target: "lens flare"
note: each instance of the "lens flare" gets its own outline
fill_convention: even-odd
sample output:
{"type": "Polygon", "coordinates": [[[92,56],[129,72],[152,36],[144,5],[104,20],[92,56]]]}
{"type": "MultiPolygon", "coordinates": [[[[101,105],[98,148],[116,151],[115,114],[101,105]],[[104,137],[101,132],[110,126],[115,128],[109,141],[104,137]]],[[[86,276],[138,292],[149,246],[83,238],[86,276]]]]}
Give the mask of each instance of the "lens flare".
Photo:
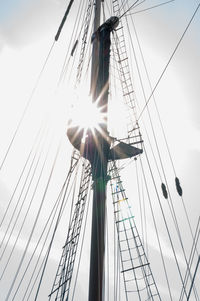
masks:
{"type": "Polygon", "coordinates": [[[92,130],[96,128],[97,129],[99,128],[99,124],[103,123],[104,122],[103,115],[100,111],[98,107],[97,108],[96,103],[93,103],[91,99],[90,100],[88,96],[88,99],[84,98],[83,100],[79,100],[74,103],[71,109],[70,120],[71,118],[73,126],[79,126],[80,129],[86,129],[84,130],[90,129],[92,130]]]}

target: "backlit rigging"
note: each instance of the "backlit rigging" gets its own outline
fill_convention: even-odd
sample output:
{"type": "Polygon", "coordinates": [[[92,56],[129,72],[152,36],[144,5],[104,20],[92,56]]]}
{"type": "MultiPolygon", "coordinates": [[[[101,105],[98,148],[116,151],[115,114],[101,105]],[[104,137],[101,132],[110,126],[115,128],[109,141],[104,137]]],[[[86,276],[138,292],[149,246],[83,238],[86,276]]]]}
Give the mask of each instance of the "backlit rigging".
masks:
{"type": "MultiPolygon", "coordinates": [[[[6,231],[5,239],[7,240],[6,249],[12,237],[12,232],[15,227],[15,221],[21,222],[21,229],[24,229],[23,219],[27,219],[25,211],[23,212],[24,206],[30,206],[37,201],[37,194],[41,196],[42,201],[36,212],[30,233],[23,256],[20,261],[15,265],[18,265],[13,277],[6,299],[7,301],[11,296],[12,300],[19,294],[24,282],[26,283],[26,290],[21,300],[32,300],[36,290],[35,300],[37,299],[41,290],[42,283],[47,275],[46,270],[48,264],[48,260],[51,255],[50,251],[59,225],[65,219],[66,211],[66,205],[69,195],[72,197],[72,204],[76,203],[75,207],[80,209],[79,204],[82,200],[79,188],[82,186],[90,172],[88,168],[88,175],[85,173],[86,165],[85,160],[81,161],[77,152],[72,153],[70,171],[62,186],[55,203],[52,206],[51,189],[51,182],[53,179],[53,187],[55,179],[54,175],[57,165],[55,163],[57,156],[55,148],[50,157],[49,145],[53,145],[56,139],[52,139],[51,135],[47,136],[47,132],[52,130],[49,124],[47,127],[43,125],[41,130],[37,134],[31,150],[28,156],[25,164],[21,171],[21,174],[2,221],[2,226],[4,226],[7,217],[11,217],[9,225],[6,231]],[[20,279],[20,272],[24,267],[24,257],[29,255],[27,251],[32,239],[36,225],[39,225],[41,236],[34,239],[35,244],[34,255],[37,251],[40,255],[36,268],[32,268],[33,272],[30,278],[27,274],[28,269],[31,269],[31,261],[33,264],[34,256],[29,257],[30,261],[23,271],[23,275],[20,279]],[[47,219],[46,223],[41,222],[43,219],[41,214],[43,205],[46,205],[45,209],[51,206],[52,210],[47,219]],[[82,176],[74,175],[75,168],[79,168],[82,176]],[[72,179],[73,193],[71,191],[69,179],[72,179]],[[51,165],[51,169],[45,169],[47,162],[51,165]],[[43,190],[39,194],[39,188],[40,182],[43,190]],[[50,224],[47,233],[46,231],[48,222],[50,224]],[[19,195],[18,202],[16,202],[17,194],[19,195]],[[77,202],[77,191],[79,197],[77,202]],[[35,202],[29,203],[30,200],[35,202]],[[80,166],[83,165],[83,170],[80,166]],[[49,191],[51,192],[48,196],[49,191]]],[[[128,201],[118,173],[118,166],[110,164],[110,175],[112,176],[111,189],[114,202],[116,202],[114,206],[114,211],[118,228],[120,223],[125,227],[125,224],[129,223],[131,231],[135,228],[135,214],[131,213],[128,201]]],[[[149,205],[146,204],[145,213],[149,206],[152,208],[150,217],[156,220],[156,205],[150,195],[151,185],[147,175],[153,180],[156,195],[153,199],[158,201],[162,215],[166,228],[171,227],[171,219],[163,209],[165,206],[162,202],[158,186],[159,181],[155,177],[156,172],[152,173],[153,163],[149,161],[147,156],[145,161],[149,168],[149,172],[143,169],[145,162],[141,163],[138,167],[141,178],[138,177],[139,187],[145,186],[146,191],[141,192],[149,202],[149,205]]],[[[104,121],[104,117],[95,104],[91,104],[90,100],[81,93],[82,99],[77,102],[72,110],[72,119],[77,126],[87,128],[98,128],[98,124],[104,121]],[[84,111],[88,112],[89,117],[85,118],[84,111]]],[[[185,271],[181,268],[177,258],[177,252],[174,247],[174,243],[175,237],[169,233],[169,238],[174,254],[183,287],[180,298],[181,301],[193,289],[195,300],[198,300],[198,287],[192,287],[192,289],[185,288],[187,283],[193,283],[191,270],[192,260],[198,256],[197,246],[200,230],[198,225],[195,235],[191,234],[193,241],[193,248],[191,252],[191,260],[186,260],[185,271]]],[[[120,267],[119,260],[120,256],[130,264],[134,264],[131,255],[128,262],[127,258],[117,249],[115,258],[116,262],[115,267],[116,271],[115,276],[115,301],[120,299],[118,290],[120,279],[118,271],[120,267]]],[[[170,274],[163,255],[163,249],[162,242],[158,234],[157,236],[158,243],[162,257],[166,281],[170,283],[168,286],[168,296],[172,301],[170,286],[174,279],[169,276],[170,274]]],[[[172,209],[171,215],[174,221],[180,245],[179,252],[185,253],[185,249],[182,246],[182,240],[178,226],[177,218],[174,211],[172,200],[170,200],[170,209],[172,209]]],[[[5,261],[2,277],[3,280],[10,263],[10,259],[5,261]]],[[[21,234],[19,229],[16,239],[13,250],[10,254],[11,259],[21,234]]],[[[147,282],[147,266],[142,267],[143,273],[142,278],[147,282]]],[[[141,280],[137,279],[138,285],[136,288],[137,293],[142,294],[143,287],[139,284],[141,280]]],[[[133,6],[131,6],[121,15],[125,16],[135,5],[143,2],[136,1],[133,6]]],[[[85,49],[82,48],[84,54],[81,59],[81,64],[85,65],[86,61],[85,56],[85,49]]],[[[71,242],[71,250],[74,250],[77,246],[75,240],[71,242]]],[[[140,220],[144,227],[147,222],[147,216],[140,220]]],[[[134,279],[128,279],[127,273],[123,270],[123,274],[127,281],[131,282],[134,279]]],[[[120,59],[119,52],[119,47],[116,42],[115,46],[118,52],[116,61],[120,59]]],[[[115,235],[124,235],[129,232],[124,228],[124,233],[115,232],[115,235]]],[[[143,238],[145,244],[147,243],[147,231],[143,238]]],[[[162,175],[166,171],[159,167],[158,169],[162,175]]],[[[151,294],[151,290],[147,288],[147,294],[149,298],[151,294]]],[[[2,254],[2,259],[6,258],[4,248],[2,254]]],[[[77,213],[76,209],[74,210],[72,205],[71,213],[77,213]]],[[[90,34],[85,41],[89,44],[90,34]]],[[[63,275],[63,281],[66,281],[66,275],[63,275]]],[[[120,13],[125,6],[121,5],[120,13]]],[[[157,223],[154,224],[157,234],[157,223]]],[[[116,72],[121,72],[120,66],[116,72]]],[[[170,187],[167,186],[167,191],[170,192],[170,187]]],[[[67,15],[72,7],[69,6],[67,15]]],[[[86,224],[87,216],[83,220],[86,224]]],[[[22,123],[20,121],[17,131],[22,123]]],[[[77,57],[74,52],[72,57],[77,57]]],[[[155,160],[159,161],[156,154],[155,160]]],[[[77,41],[76,35],[73,40],[77,41]]],[[[117,35],[116,41],[120,40],[117,35]]],[[[79,227],[77,223],[76,232],[79,227]]],[[[109,296],[109,289],[107,284],[108,294],[109,296]]],[[[74,1],[70,1],[71,6],[74,1]]],[[[132,205],[134,209],[136,204],[132,205]]],[[[130,247],[130,241],[127,246],[130,247]]],[[[69,57],[69,61],[73,58],[69,57]]],[[[82,68],[78,71],[82,72],[82,68]]],[[[79,214],[76,218],[80,218],[79,214]]],[[[154,87],[152,96],[155,90],[154,87]]],[[[161,222],[159,227],[162,227],[161,222]]],[[[59,139],[56,142],[57,145],[59,139]]]]}

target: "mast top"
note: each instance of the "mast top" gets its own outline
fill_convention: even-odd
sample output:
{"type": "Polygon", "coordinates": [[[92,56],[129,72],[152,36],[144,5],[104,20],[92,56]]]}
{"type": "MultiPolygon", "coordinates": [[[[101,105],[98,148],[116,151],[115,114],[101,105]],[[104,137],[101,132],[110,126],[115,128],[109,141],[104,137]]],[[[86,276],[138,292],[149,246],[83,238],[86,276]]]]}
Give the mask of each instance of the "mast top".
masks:
{"type": "Polygon", "coordinates": [[[119,24],[119,18],[117,16],[113,16],[108,19],[93,33],[91,41],[93,42],[96,37],[97,37],[99,32],[102,32],[100,31],[106,28],[109,29],[110,32],[114,30],[119,24]]]}

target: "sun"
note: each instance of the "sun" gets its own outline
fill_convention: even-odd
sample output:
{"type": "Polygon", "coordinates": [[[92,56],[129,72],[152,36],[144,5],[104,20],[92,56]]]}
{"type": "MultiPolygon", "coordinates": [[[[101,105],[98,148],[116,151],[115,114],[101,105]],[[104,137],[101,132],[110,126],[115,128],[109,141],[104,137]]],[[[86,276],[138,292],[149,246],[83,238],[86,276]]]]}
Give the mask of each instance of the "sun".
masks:
{"type": "Polygon", "coordinates": [[[105,122],[104,118],[104,114],[102,113],[100,109],[97,105],[96,102],[92,102],[92,100],[90,96],[84,96],[83,94],[83,97],[76,99],[71,107],[70,118],[72,127],[73,126],[77,126],[80,128],[78,129],[83,129],[86,131],[89,129],[93,131],[95,130],[93,129],[99,129],[101,124],[105,122]]]}

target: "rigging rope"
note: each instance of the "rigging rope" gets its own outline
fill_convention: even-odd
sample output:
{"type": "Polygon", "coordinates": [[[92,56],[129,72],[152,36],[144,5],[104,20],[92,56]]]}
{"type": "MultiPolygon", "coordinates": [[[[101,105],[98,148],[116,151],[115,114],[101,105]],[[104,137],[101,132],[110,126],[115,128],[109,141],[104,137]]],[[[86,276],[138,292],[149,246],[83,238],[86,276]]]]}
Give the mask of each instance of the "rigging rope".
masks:
{"type": "MultiPolygon", "coordinates": [[[[46,161],[47,157],[46,157],[41,170],[40,175],[31,198],[27,209],[25,213],[25,215],[22,221],[20,228],[16,237],[15,240],[14,244],[12,248],[9,256],[7,260],[4,268],[1,275],[0,276],[0,280],[1,280],[7,268],[11,258],[19,239],[21,233],[27,218],[29,212],[33,202],[38,186],[41,179],[46,161]]],[[[35,175],[36,170],[38,166],[41,156],[41,154],[40,154],[34,170],[33,175],[30,182],[23,202],[14,224],[4,249],[2,253],[1,258],[2,258],[4,254],[9,242],[15,228],[17,220],[18,220],[23,205],[30,187],[31,187],[32,181],[35,175]]]]}
{"type": "Polygon", "coordinates": [[[81,242],[80,253],[78,263],[77,274],[76,272],[74,287],[71,300],[73,301],[74,299],[74,298],[77,282],[79,269],[80,267],[81,258],[83,249],[84,240],[85,236],[86,228],[88,217],[89,208],[90,200],[90,195],[92,190],[90,187],[89,192],[87,203],[88,201],[86,212],[85,222],[83,231],[82,244],[81,242]]]}
{"type": "MultiPolygon", "coordinates": [[[[147,109],[151,127],[158,155],[161,166],[162,171],[169,194],[169,196],[171,207],[169,206],[171,213],[177,232],[178,236],[181,246],[184,256],[185,261],[186,263],[187,269],[189,268],[187,260],[186,255],[181,236],[180,231],[178,224],[177,219],[174,208],[170,192],[167,179],[162,160],[161,155],[158,144],[157,139],[154,128],[152,120],[148,106],[147,105],[147,109]]],[[[142,81],[141,75],[137,61],[135,56],[136,64],[139,76],[140,82],[142,89],[143,95],[146,103],[146,97],[143,84],[142,81]]],[[[162,184],[162,188],[164,196],[167,198],[167,191],[163,182],[162,184]]],[[[132,39],[130,39],[131,41],[132,46],[134,54],[135,55],[135,53],[134,48],[132,43],[132,39]]],[[[128,25],[127,23],[129,33],[130,35],[130,30],[128,25]]],[[[154,154],[153,152],[153,154],[155,161],[156,162],[156,160],[154,154]]],[[[191,273],[189,269],[190,276],[191,278],[191,273]]],[[[157,168],[158,168],[157,164],[156,164],[157,168]]],[[[162,182],[162,177],[161,180],[162,182]]]]}
{"type": "MultiPolygon", "coordinates": [[[[80,24],[79,24],[81,19],[81,15],[84,9],[84,1],[80,2],[77,14],[75,21],[75,22],[72,33],[69,43],[69,44],[66,55],[65,56],[61,72],[59,78],[57,86],[59,86],[62,81],[65,77],[65,75],[67,72],[70,60],[73,57],[71,56],[70,55],[71,45],[75,43],[75,40],[79,41],[82,28],[83,28],[83,23],[82,21],[81,28],[81,29],[78,35],[77,34],[80,24]],[[68,57],[68,61],[67,59],[68,57]]],[[[74,60],[74,55],[73,58],[74,60]]]]}
{"type": "MultiPolygon", "coordinates": [[[[179,264],[177,258],[177,257],[173,243],[168,226],[164,212],[159,195],[157,189],[155,181],[152,170],[150,164],[147,154],[146,150],[145,153],[144,151],[145,155],[149,169],[153,183],[157,197],[159,205],[162,215],[165,226],[168,236],[172,250],[177,267],[181,282],[184,287],[184,283],[182,275],[179,264]]],[[[185,286],[184,288],[184,293],[187,298],[187,294],[185,286]]],[[[145,148],[144,149],[145,151],[145,148]]]]}
{"type": "Polygon", "coordinates": [[[128,16],[139,13],[151,10],[158,7],[162,6],[175,1],[176,0],[169,0],[171,1],[167,1],[157,5],[144,9],[143,9],[139,11],[134,12],[130,14],[125,15],[128,16]]]}
{"type": "MultiPolygon", "coordinates": [[[[76,163],[72,169],[71,168],[71,173],[68,173],[68,174],[61,190],[58,197],[58,200],[60,196],[61,200],[62,198],[61,205],[63,208],[60,218],[60,220],[64,211],[70,195],[72,188],[74,184],[74,180],[69,190],[68,196],[66,197],[67,192],[70,180],[75,167],[76,167],[76,163]],[[62,196],[63,193],[63,198],[62,196]],[[64,201],[64,205],[63,203],[64,201]]],[[[40,256],[39,256],[37,261],[33,272],[30,279],[23,297],[22,301],[24,301],[25,298],[28,292],[28,290],[29,288],[34,275],[42,253],[44,248],[44,246],[43,246],[40,253],[40,256]]],[[[44,267],[45,259],[47,256],[49,252],[49,249],[48,249],[45,256],[37,275],[30,291],[27,300],[28,300],[32,293],[33,289],[41,271],[42,267],[44,267]]],[[[50,228],[53,224],[54,219],[53,217],[51,224],[51,226],[49,227],[48,236],[50,233],[50,228]]],[[[43,232],[44,232],[47,226],[47,222],[46,225],[44,227],[43,232]]],[[[54,209],[55,205],[54,206],[50,215],[52,214],[54,209]]],[[[54,218],[56,213],[55,211],[54,218]]],[[[50,219],[50,216],[49,217],[50,219]]]]}
{"type": "MultiPolygon", "coordinates": [[[[66,202],[64,206],[64,201],[66,196],[67,190],[69,184],[70,178],[71,180],[72,171],[73,171],[75,167],[78,162],[78,159],[73,166],[73,160],[71,160],[71,164],[70,169],[67,176],[67,180],[66,180],[68,185],[66,185],[66,187],[61,205],[54,229],[50,243],[47,251],[45,260],[43,266],[42,272],[40,278],[36,293],[35,298],[34,300],[36,301],[40,290],[41,284],[43,279],[44,273],[46,269],[47,263],[52,246],[55,236],[60,220],[64,209],[66,204],[66,202]]],[[[76,175],[77,177],[77,174],[76,175]]],[[[75,181],[76,183],[76,180],[75,181]]]]}
{"type": "MultiPolygon", "coordinates": [[[[39,138],[39,137],[42,127],[41,127],[36,135],[30,151],[28,155],[23,168],[20,174],[20,176],[15,187],[13,192],[8,202],[8,204],[1,221],[0,226],[1,227],[7,215],[9,209],[11,205],[14,198],[14,196],[16,192],[22,178],[24,174],[24,173],[29,161],[34,149],[36,143],[39,138]]],[[[1,249],[1,245],[0,247],[1,249]]]]}
{"type": "MultiPolygon", "coordinates": [[[[133,8],[135,7],[135,3],[136,5],[138,1],[139,1],[141,0],[136,0],[129,8],[128,10],[123,13],[123,14],[119,16],[119,20],[120,19],[128,12],[133,8]]],[[[139,2],[139,4],[140,4],[140,3],[139,2]]],[[[124,5],[124,4],[123,3],[123,5],[124,5]]]]}
{"type": "MultiPolygon", "coordinates": [[[[80,186],[78,196],[78,200],[75,205],[73,212],[71,210],[71,216],[69,224],[67,236],[61,257],[56,274],[50,295],[49,296],[50,300],[52,296],[60,300],[64,300],[64,298],[68,299],[70,286],[71,284],[73,269],[81,230],[82,226],[83,216],[85,210],[85,206],[88,194],[88,190],[90,182],[90,175],[91,177],[90,167],[86,160],[84,160],[83,168],[81,173],[80,186]]],[[[75,196],[73,193],[73,199],[71,208],[72,208],[75,200],[75,196]]]]}
{"type": "Polygon", "coordinates": [[[144,297],[144,294],[153,300],[161,300],[157,287],[142,244],[134,219],[134,217],[131,211],[131,206],[130,206],[127,198],[115,163],[112,163],[110,171],[113,179],[116,179],[117,187],[111,185],[113,199],[115,218],[117,229],[118,239],[120,250],[123,278],[126,273],[126,279],[124,277],[125,293],[136,293],[140,299],[143,295],[142,301],[144,297]],[[130,286],[134,281],[135,289],[130,286]],[[130,278],[129,271],[133,272],[131,279],[130,278]]]}
{"type": "MultiPolygon", "coordinates": [[[[45,189],[40,206],[37,213],[36,218],[33,225],[31,232],[31,233],[27,242],[19,264],[17,270],[15,274],[9,290],[7,295],[5,301],[8,301],[11,293],[13,289],[15,283],[24,260],[31,240],[37,223],[39,217],[44,203],[49,185],[52,178],[53,173],[58,155],[60,149],[60,145],[57,150],[57,151],[52,167],[47,183],[45,189]]],[[[48,156],[48,153],[47,154],[48,156]]],[[[47,157],[46,158],[47,160],[47,157]]]]}
{"type": "MultiPolygon", "coordinates": [[[[199,255],[197,251],[197,245],[200,235],[200,218],[199,216],[198,222],[196,228],[196,230],[194,235],[193,242],[189,258],[189,263],[191,267],[194,259],[195,252],[198,258],[199,256],[199,255]]],[[[184,285],[186,286],[188,281],[189,275],[189,274],[187,269],[184,280],[184,285]]],[[[183,292],[183,288],[182,287],[181,294],[179,300],[179,301],[183,300],[184,296],[183,292]]]]}
{"type": "Polygon", "coordinates": [[[187,301],[189,301],[192,290],[194,283],[194,282],[196,275],[200,262],[200,256],[199,256],[196,266],[194,274],[191,285],[190,289],[188,294],[187,301]]]}
{"type": "Polygon", "coordinates": [[[13,296],[13,301],[21,285],[28,270],[32,260],[39,246],[41,240],[49,223],[49,221],[50,223],[44,242],[39,255],[30,279],[24,296],[25,298],[26,294],[26,293],[29,287],[36,269],[40,259],[45,246],[47,240],[49,236],[53,223],[54,220],[61,201],[61,198],[65,187],[66,179],[65,182],[54,205],[52,209],[40,236],[34,249],[29,260],[24,272],[21,278],[17,288],[13,296]],[[51,216],[53,221],[50,222],[51,216]]]}
{"type": "Polygon", "coordinates": [[[192,16],[183,33],[177,44],[168,61],[160,76],[157,81],[150,95],[147,100],[147,101],[139,115],[138,120],[140,119],[153,95],[158,86],[166,71],[173,58],[181,43],[192,22],[195,16],[199,9],[200,5],[200,3],[199,3],[192,16]]]}
{"type": "MultiPolygon", "coordinates": [[[[177,232],[181,246],[188,271],[191,279],[191,274],[186,256],[185,250],[183,244],[180,231],[178,224],[177,219],[174,208],[167,180],[160,152],[158,145],[157,140],[154,129],[148,106],[147,105],[148,115],[149,117],[152,130],[154,139],[155,140],[156,148],[158,153],[159,159],[167,188],[169,192],[169,196],[171,207],[169,206],[171,213],[177,232]]],[[[132,19],[132,21],[135,33],[139,47],[145,69],[150,86],[152,88],[146,66],[141,48],[137,34],[134,24],[132,19]]],[[[146,102],[146,98],[142,82],[138,65],[136,59],[137,69],[138,67],[138,72],[143,93],[146,102]]],[[[180,186],[179,181],[176,176],[176,183],[177,189],[180,195],[182,194],[182,190],[180,186]]],[[[167,198],[168,194],[164,183],[162,183],[162,187],[163,193],[165,198],[167,198]]],[[[167,147],[170,158],[172,160],[168,145],[166,139],[166,138],[163,127],[161,123],[161,125],[163,133],[167,147]]],[[[191,228],[189,220],[187,215],[187,211],[185,210],[188,221],[189,226],[191,232],[191,228]]],[[[156,104],[154,95],[153,94],[154,103],[156,104]]],[[[197,295],[196,290],[195,292],[195,295],[197,299],[197,295]]],[[[156,106],[157,112],[159,114],[158,109],[156,106]]],[[[161,119],[159,115],[160,123],[161,119]]],[[[194,286],[194,291],[196,289],[194,286]]],[[[174,170],[174,166],[173,164],[173,168],[174,170]]],[[[154,158],[155,160],[155,155],[154,158]]],[[[192,236],[193,238],[193,233],[192,236]]],[[[161,181],[162,182],[162,178],[161,181]]]]}
{"type": "Polygon", "coordinates": [[[143,216],[142,211],[143,213],[142,206],[141,195],[140,190],[139,177],[138,173],[137,158],[135,158],[136,175],[137,185],[138,196],[139,200],[140,216],[141,230],[143,245],[144,245],[145,240],[144,239],[144,225],[143,216]]]}
{"type": "Polygon", "coordinates": [[[5,162],[12,146],[18,133],[22,123],[29,108],[34,95],[37,89],[41,78],[46,66],[52,51],[53,51],[54,45],[55,45],[55,41],[54,41],[51,47],[45,60],[41,70],[39,74],[35,84],[28,100],[25,106],[24,110],[20,119],[17,125],[17,127],[9,144],[4,157],[2,161],[0,167],[0,171],[4,165],[5,162]]]}
{"type": "MultiPolygon", "coordinates": [[[[162,132],[166,146],[167,150],[172,166],[174,172],[175,178],[177,178],[176,173],[175,167],[173,161],[169,146],[165,132],[164,128],[159,111],[156,102],[154,94],[153,97],[154,103],[160,124],[162,132]]],[[[152,87],[146,64],[144,58],[140,43],[135,26],[133,21],[131,17],[131,19],[134,30],[136,38],[140,52],[146,75],[148,80],[151,91],[152,91],[152,87]]],[[[192,238],[194,239],[194,238],[191,226],[187,212],[184,202],[183,198],[182,197],[182,202],[184,210],[189,227],[192,238]]],[[[179,194],[181,195],[182,191],[181,190],[180,184],[178,185],[177,183],[178,189],[177,187],[178,192],[180,190],[179,194]]],[[[148,139],[148,140],[151,147],[151,142],[150,142],[148,134],[146,128],[145,129],[148,139]]],[[[159,154],[158,143],[156,142],[156,147],[159,154]]],[[[166,198],[167,196],[167,191],[164,191],[165,195],[166,198]]],[[[152,121],[151,124],[153,132],[154,132],[152,121]]],[[[145,96],[144,88],[142,88],[144,96],[145,96]]],[[[149,116],[150,114],[150,113],[147,106],[148,114],[149,116]]],[[[152,153],[156,162],[156,161],[153,151],[152,152],[152,153]]],[[[160,161],[161,163],[161,156],[159,155],[160,161]]],[[[159,173],[160,174],[158,167],[156,163],[157,168],[159,173]]],[[[154,135],[154,139],[156,140],[155,133],[154,135]]],[[[161,181],[162,183],[162,180],[161,175],[160,175],[161,181]]],[[[172,204],[171,198],[170,196],[170,200],[172,204]]],[[[142,86],[142,81],[140,81],[141,83],[142,86]]],[[[146,96],[145,98],[145,102],[146,100],[146,96]]],[[[178,182],[178,180],[175,181],[178,182]]],[[[160,164],[163,165],[162,163],[160,164]]],[[[169,191],[169,186],[168,189],[169,191]]],[[[173,208],[173,203],[172,206],[173,208]]]]}
{"type": "MultiPolygon", "coordinates": [[[[11,232],[7,241],[5,245],[4,250],[1,255],[1,259],[6,249],[17,222],[22,210],[22,208],[25,202],[32,182],[36,172],[37,167],[39,163],[42,152],[42,150],[41,150],[39,155],[37,161],[36,160],[37,156],[37,152],[39,148],[41,143],[42,137],[41,137],[36,148],[34,155],[29,168],[28,171],[27,175],[23,184],[21,191],[14,209],[7,227],[3,238],[1,242],[0,248],[1,248],[8,233],[10,227],[14,218],[14,216],[19,205],[24,191],[30,175],[35,162],[36,161],[36,164],[33,170],[33,172],[27,188],[22,202],[18,213],[13,226],[11,232]]],[[[13,199],[14,195],[14,193],[12,196],[13,199]]]]}
{"type": "Polygon", "coordinates": [[[148,198],[151,212],[152,216],[157,239],[160,252],[162,262],[165,276],[166,281],[168,289],[169,295],[171,301],[173,300],[172,298],[172,294],[171,292],[169,280],[167,270],[164,258],[163,250],[162,249],[159,235],[154,212],[153,209],[152,202],[150,196],[147,182],[141,158],[140,156],[140,163],[144,180],[145,185],[148,198]]]}

